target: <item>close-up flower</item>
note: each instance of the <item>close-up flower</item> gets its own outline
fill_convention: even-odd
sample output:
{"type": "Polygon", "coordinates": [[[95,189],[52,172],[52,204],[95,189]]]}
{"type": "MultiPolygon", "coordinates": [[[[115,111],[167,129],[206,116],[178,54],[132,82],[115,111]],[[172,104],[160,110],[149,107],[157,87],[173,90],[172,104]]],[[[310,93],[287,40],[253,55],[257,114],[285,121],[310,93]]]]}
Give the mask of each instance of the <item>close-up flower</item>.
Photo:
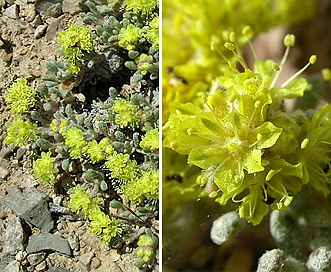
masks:
{"type": "MultiPolygon", "coordinates": [[[[313,76],[310,71],[324,56],[317,50],[305,56],[300,55],[302,63],[298,68],[294,63],[295,50],[305,50],[300,37],[289,31],[297,29],[294,23],[313,16],[314,8],[306,9],[305,5],[313,7],[318,1],[304,1],[300,9],[298,3],[278,1],[255,1],[245,4],[240,1],[197,1],[191,4],[169,1],[164,5],[163,30],[163,143],[163,220],[164,268],[168,271],[256,271],[277,271],[267,265],[266,259],[273,256],[270,252],[282,252],[281,258],[275,259],[275,267],[286,267],[287,271],[303,267],[313,249],[303,241],[297,241],[295,233],[316,233],[310,221],[319,215],[310,215],[303,210],[311,204],[314,209],[329,210],[330,178],[331,106],[320,93],[325,86],[322,75],[326,81],[330,80],[329,69],[320,70],[318,76],[313,76]],[[209,229],[211,241],[217,244],[215,248],[202,237],[209,229]],[[237,256],[241,256],[250,262],[241,265],[237,256]],[[193,234],[196,239],[194,244],[186,244],[193,234]],[[205,256],[199,261],[190,257],[189,252],[194,256],[205,256]],[[314,206],[319,196],[324,205],[314,206]],[[285,14],[290,10],[296,10],[292,17],[285,14]],[[308,192],[316,197],[309,200],[308,192]],[[278,247],[277,251],[263,252],[278,247]],[[247,249],[238,250],[241,245],[247,249]]],[[[306,264],[307,269],[314,270],[306,264]]]]}

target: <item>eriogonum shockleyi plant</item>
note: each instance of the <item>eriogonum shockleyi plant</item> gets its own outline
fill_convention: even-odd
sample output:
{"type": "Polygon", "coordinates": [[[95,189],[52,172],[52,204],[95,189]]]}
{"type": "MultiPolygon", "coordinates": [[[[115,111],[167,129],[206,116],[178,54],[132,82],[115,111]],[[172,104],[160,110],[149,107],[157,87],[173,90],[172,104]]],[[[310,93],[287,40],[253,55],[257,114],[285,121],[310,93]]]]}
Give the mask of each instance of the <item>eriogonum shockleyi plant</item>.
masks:
{"type": "MultiPolygon", "coordinates": [[[[207,183],[212,184],[214,189],[208,192],[210,197],[223,206],[231,199],[239,204],[238,211],[240,216],[255,225],[259,223],[268,212],[269,206],[275,210],[284,210],[289,206],[294,196],[300,191],[303,184],[310,183],[311,186],[327,195],[329,191],[326,184],[328,174],[323,171],[329,163],[329,151],[328,147],[331,135],[331,107],[327,105],[320,109],[312,116],[300,110],[289,113],[283,112],[283,99],[302,97],[308,84],[305,79],[298,76],[301,72],[316,61],[316,56],[312,56],[305,67],[279,86],[278,78],[289,52],[290,47],[294,45],[295,35],[287,35],[284,40],[286,51],[279,68],[272,60],[262,61],[255,58],[254,68],[250,69],[244,61],[235,42],[235,38],[225,43],[225,47],[234,53],[237,63],[243,67],[243,71],[238,70],[234,61],[229,61],[221,76],[216,79],[213,87],[206,95],[201,97],[201,104],[185,103],[178,103],[173,105],[170,110],[170,117],[164,128],[164,145],[183,155],[188,155],[188,163],[199,167],[203,170],[197,179],[198,185],[203,186],[207,183]]],[[[249,29],[244,27],[243,34],[249,33],[249,29]]]]}
{"type": "Polygon", "coordinates": [[[75,74],[79,72],[81,67],[84,54],[89,53],[93,50],[93,45],[92,36],[89,31],[86,27],[81,27],[73,25],[70,25],[68,31],[61,31],[58,36],[58,40],[63,51],[64,56],[70,61],[71,66],[70,71],[75,74]]]}
{"type": "Polygon", "coordinates": [[[50,183],[55,183],[56,181],[56,175],[59,171],[60,170],[53,166],[56,159],[57,158],[51,157],[51,152],[42,152],[41,154],[41,158],[37,159],[33,164],[33,171],[36,177],[41,180],[50,183]]]}
{"type": "Polygon", "coordinates": [[[23,78],[18,78],[8,89],[5,100],[9,105],[10,103],[12,113],[17,114],[21,114],[21,113],[29,111],[31,107],[33,107],[35,103],[34,92],[27,84],[27,80],[23,78]]]}

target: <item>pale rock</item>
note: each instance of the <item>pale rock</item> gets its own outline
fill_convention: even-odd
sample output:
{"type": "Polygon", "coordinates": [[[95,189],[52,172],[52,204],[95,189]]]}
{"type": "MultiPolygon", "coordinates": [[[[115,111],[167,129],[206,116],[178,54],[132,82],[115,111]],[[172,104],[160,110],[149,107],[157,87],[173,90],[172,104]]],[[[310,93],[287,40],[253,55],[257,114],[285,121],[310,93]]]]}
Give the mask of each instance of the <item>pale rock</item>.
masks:
{"type": "Polygon", "coordinates": [[[2,14],[5,16],[11,19],[18,19],[18,6],[15,4],[12,5],[5,9],[4,13],[2,14]]]}

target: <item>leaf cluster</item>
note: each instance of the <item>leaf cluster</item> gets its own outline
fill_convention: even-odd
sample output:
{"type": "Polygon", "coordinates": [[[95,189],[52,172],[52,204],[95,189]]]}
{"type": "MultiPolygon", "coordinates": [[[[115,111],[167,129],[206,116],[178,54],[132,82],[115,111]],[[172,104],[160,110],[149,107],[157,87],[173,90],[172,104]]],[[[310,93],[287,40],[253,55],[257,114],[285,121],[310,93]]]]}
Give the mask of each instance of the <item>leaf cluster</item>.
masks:
{"type": "Polygon", "coordinates": [[[135,254],[138,258],[137,265],[142,271],[148,271],[152,269],[155,265],[157,263],[157,259],[158,257],[155,252],[158,246],[158,242],[157,237],[150,232],[147,232],[147,233],[140,236],[137,243],[138,247],[134,252],[134,256],[135,254]]]}
{"type": "Polygon", "coordinates": [[[32,123],[29,121],[25,121],[21,118],[20,117],[16,119],[15,119],[8,125],[7,130],[7,135],[4,141],[7,145],[11,145],[12,144],[15,146],[21,147],[25,146],[31,141],[36,139],[39,133],[38,128],[37,130],[37,125],[32,123]]]}
{"type": "Polygon", "coordinates": [[[91,21],[97,21],[101,24],[96,30],[99,43],[103,45],[101,51],[106,53],[112,50],[109,45],[116,45],[126,50],[127,57],[124,63],[126,67],[135,72],[131,77],[131,81],[138,82],[149,74],[150,80],[156,80],[158,77],[158,69],[159,55],[158,51],[159,43],[159,19],[157,5],[157,1],[133,1],[129,2],[125,1],[123,5],[122,13],[118,14],[111,14],[108,19],[101,22],[95,11],[83,18],[86,22],[91,21]],[[138,6],[141,6],[141,10],[138,6]]]}
{"type": "Polygon", "coordinates": [[[33,171],[36,177],[37,178],[45,182],[50,183],[55,183],[56,181],[56,175],[59,171],[59,169],[55,168],[54,163],[57,160],[53,157],[51,157],[51,152],[42,152],[41,154],[41,158],[40,158],[33,162],[33,171]]]}
{"type": "Polygon", "coordinates": [[[20,114],[29,111],[31,107],[33,107],[35,103],[34,92],[27,84],[27,80],[23,78],[18,78],[7,90],[5,101],[10,105],[12,113],[16,114],[20,114]]]}
{"type": "Polygon", "coordinates": [[[76,186],[70,196],[70,201],[68,207],[71,211],[82,214],[87,217],[90,221],[90,232],[99,236],[102,242],[108,244],[112,238],[121,233],[122,231],[119,220],[110,217],[103,212],[99,206],[100,202],[98,199],[91,197],[89,193],[84,192],[83,188],[80,186],[76,186]]]}
{"type": "Polygon", "coordinates": [[[84,54],[90,53],[93,49],[93,39],[92,35],[86,27],[81,27],[73,25],[70,25],[67,31],[63,31],[59,32],[58,36],[58,40],[64,56],[71,64],[69,71],[75,74],[79,72],[81,67],[84,54]]]}

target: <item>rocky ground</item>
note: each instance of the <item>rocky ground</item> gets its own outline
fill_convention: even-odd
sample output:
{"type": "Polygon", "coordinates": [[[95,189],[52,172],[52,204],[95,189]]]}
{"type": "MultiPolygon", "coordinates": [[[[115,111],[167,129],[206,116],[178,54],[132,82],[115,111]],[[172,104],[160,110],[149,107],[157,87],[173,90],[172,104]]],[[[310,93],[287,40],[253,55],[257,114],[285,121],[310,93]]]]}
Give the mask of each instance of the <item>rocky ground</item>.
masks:
{"type": "Polygon", "coordinates": [[[29,153],[28,149],[8,147],[3,143],[6,133],[6,123],[13,118],[5,103],[4,96],[6,89],[17,78],[21,77],[27,79],[31,87],[38,86],[42,76],[47,73],[45,65],[47,61],[56,60],[60,57],[58,52],[56,39],[58,31],[66,29],[67,23],[82,24],[82,20],[78,13],[84,11],[84,0],[51,0],[47,1],[27,0],[0,0],[0,271],[56,271],[60,272],[69,271],[135,271],[139,270],[134,266],[135,261],[130,252],[113,250],[99,241],[97,237],[88,232],[88,224],[84,219],[69,213],[65,209],[67,197],[56,193],[52,185],[39,184],[30,173],[31,163],[28,159],[29,153]]]}

